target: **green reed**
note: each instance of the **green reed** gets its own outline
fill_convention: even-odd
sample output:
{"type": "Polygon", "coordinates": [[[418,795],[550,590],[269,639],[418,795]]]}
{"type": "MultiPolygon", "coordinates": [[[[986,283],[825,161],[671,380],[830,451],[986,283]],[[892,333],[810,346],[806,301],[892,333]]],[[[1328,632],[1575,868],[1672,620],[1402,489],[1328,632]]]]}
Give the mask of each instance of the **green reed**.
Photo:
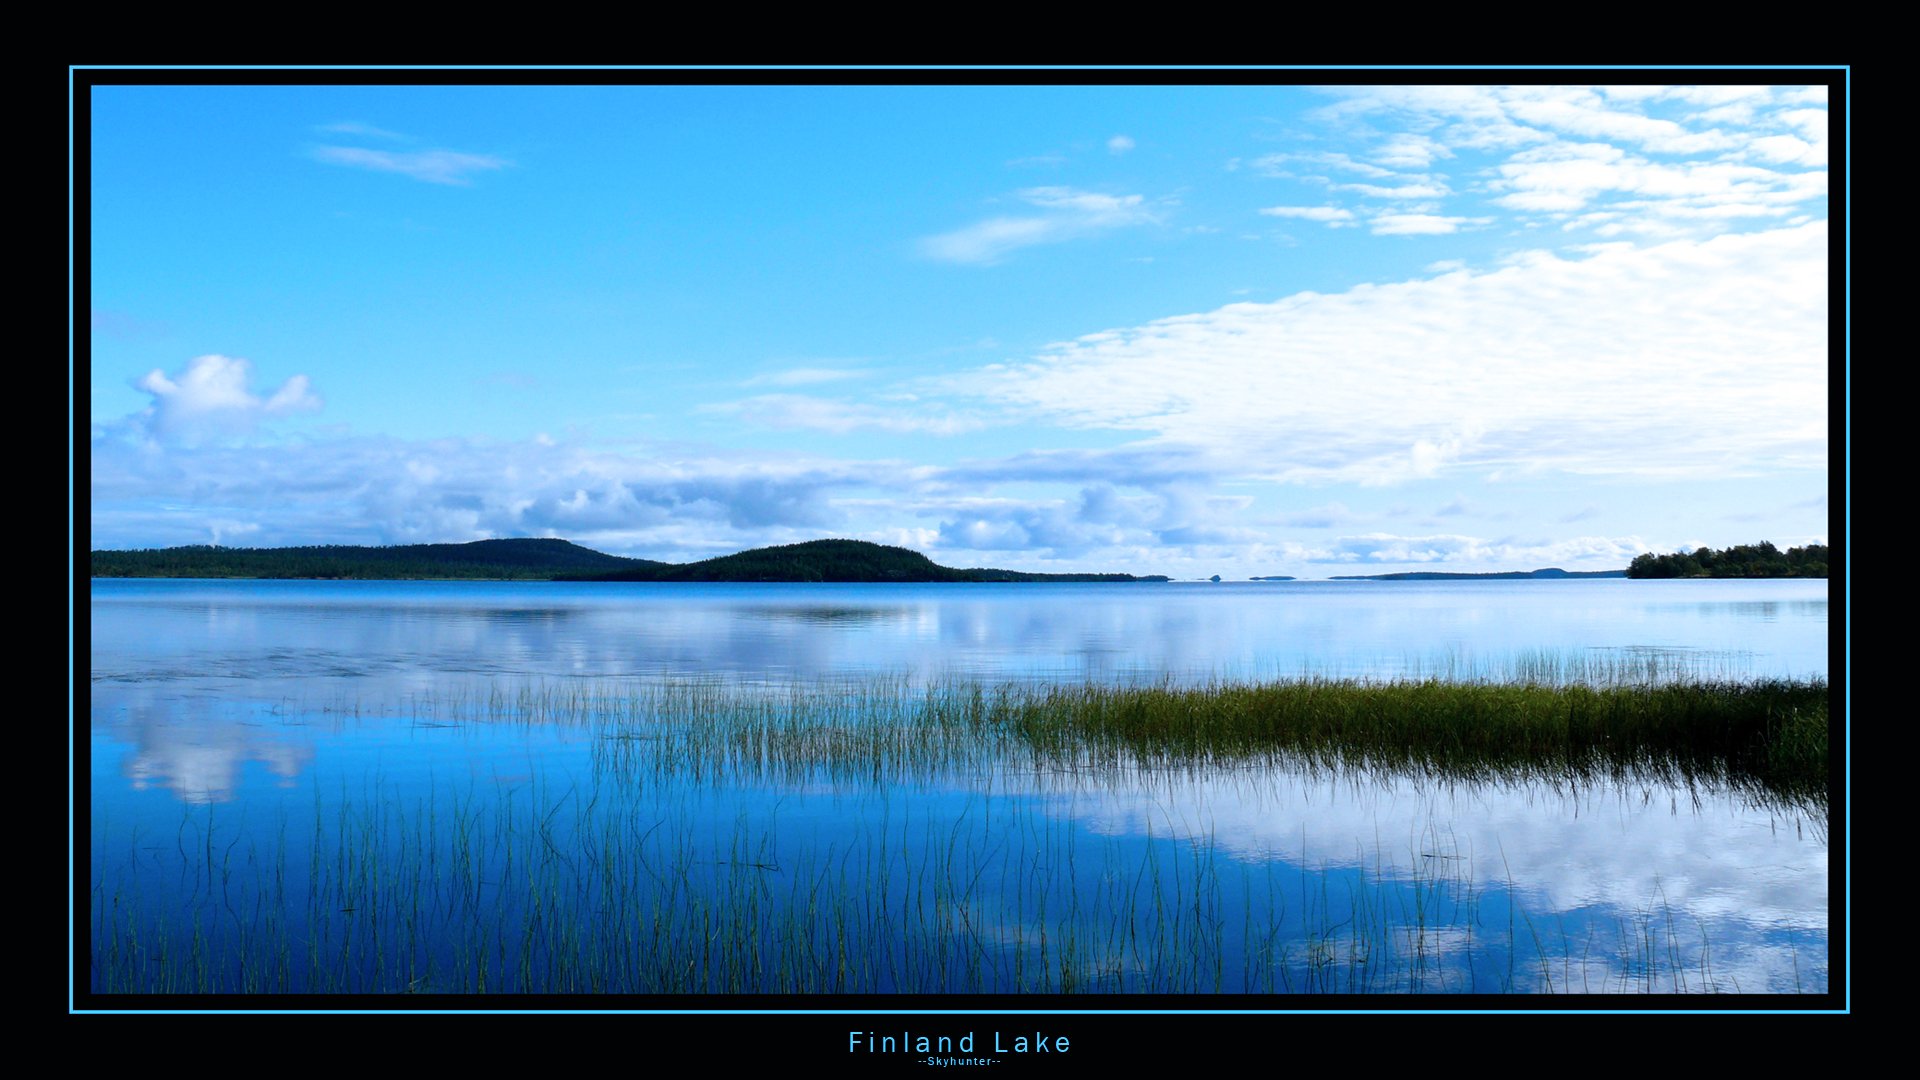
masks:
{"type": "MultiPolygon", "coordinates": [[[[89,934],[95,990],[142,993],[954,993],[1683,992],[1740,989],[1719,973],[1713,945],[1661,901],[1599,937],[1535,920],[1517,906],[1512,882],[1480,881],[1449,837],[1431,835],[1390,863],[1379,849],[1336,869],[1224,858],[1212,827],[1149,826],[1145,843],[1084,835],[1031,800],[1002,795],[1008,777],[1050,797],[1222,775],[1415,775],[1462,783],[1603,783],[1641,776],[1710,788],[1731,786],[1824,818],[1829,716],[1824,682],[1301,680],[1126,687],[866,681],[793,687],[579,680],[420,696],[400,705],[398,719],[421,726],[559,725],[590,741],[585,774],[538,769],[523,783],[443,782],[399,792],[375,776],[357,789],[315,790],[305,837],[222,806],[188,807],[175,827],[96,828],[89,934]],[[843,830],[815,840],[779,792],[825,791],[843,830]],[[730,813],[718,801],[737,790],[751,793],[730,813]]],[[[328,708],[351,723],[397,711],[334,703],[328,708]]]]}
{"type": "Polygon", "coordinates": [[[109,993],[523,994],[1053,994],[1693,992],[1741,989],[1713,969],[1724,957],[1658,897],[1595,940],[1535,920],[1517,905],[1512,882],[1482,881],[1449,836],[1431,831],[1393,860],[1381,848],[1337,866],[1221,858],[1213,830],[1149,830],[1145,844],[1078,834],[1041,809],[1000,805],[985,792],[956,812],[924,812],[910,794],[871,791],[848,803],[855,835],[821,845],[790,842],[778,807],[711,816],[691,797],[629,801],[598,785],[560,790],[538,782],[494,798],[470,790],[408,796],[377,785],[330,799],[303,873],[286,866],[282,839],[220,822],[217,810],[190,809],[165,857],[95,884],[91,925],[94,989],[109,993]],[[146,910],[140,891],[194,879],[186,902],[168,911],[146,910]],[[272,866],[272,873],[234,876],[235,862],[272,866]]]}

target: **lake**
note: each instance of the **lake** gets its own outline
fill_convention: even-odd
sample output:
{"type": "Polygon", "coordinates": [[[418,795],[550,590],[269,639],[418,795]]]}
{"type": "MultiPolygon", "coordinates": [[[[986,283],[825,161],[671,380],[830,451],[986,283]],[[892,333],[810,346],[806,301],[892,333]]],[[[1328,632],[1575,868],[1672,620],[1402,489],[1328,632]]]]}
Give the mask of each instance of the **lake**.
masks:
{"type": "Polygon", "coordinates": [[[92,583],[88,775],[94,989],[456,993],[477,991],[902,993],[907,992],[1819,992],[1828,988],[1826,808],[1766,798],[1737,786],[1658,775],[1455,777],[1315,761],[1057,760],[1010,750],[925,718],[1001,686],[1182,684],[1296,678],[1609,681],[1811,679],[1829,672],[1826,581],[1574,581],[931,585],[790,585],[98,580],[92,583]]]}

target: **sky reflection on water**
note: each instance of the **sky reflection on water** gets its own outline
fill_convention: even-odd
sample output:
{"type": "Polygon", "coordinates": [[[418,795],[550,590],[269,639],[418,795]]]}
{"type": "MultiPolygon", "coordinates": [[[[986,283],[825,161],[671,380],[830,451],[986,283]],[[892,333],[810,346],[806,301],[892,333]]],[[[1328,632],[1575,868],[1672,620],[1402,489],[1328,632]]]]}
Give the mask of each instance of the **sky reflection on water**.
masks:
{"type": "MultiPolygon", "coordinates": [[[[592,788],[594,733],[565,725],[492,725],[455,718],[441,703],[504,685],[706,679],[732,686],[798,684],[852,677],[1193,681],[1224,675],[1484,673],[1539,654],[1744,676],[1826,672],[1827,607],[1824,582],[1603,582],[1000,587],[594,586],[415,583],[94,583],[90,762],[98,878],[164,857],[140,838],[183,830],[200,815],[259,844],[270,821],[303,838],[332,806],[374,793],[409,799],[592,788]]],[[[1062,909],[1097,912],[1140,859],[1202,866],[1229,911],[1265,910],[1294,948],[1264,974],[1317,989],[1645,989],[1619,959],[1637,934],[1665,937],[1691,988],[1823,989],[1828,902],[1825,818],[1753,803],[1735,792],[1607,782],[1572,790],[1538,782],[1455,785],[1403,776],[1227,768],[1087,777],[1036,774],[1009,765],[987,776],[792,784],[671,782],[652,795],[608,788],[610,802],[652,799],[721,835],[742,822],[763,822],[769,856],[792,869],[831,851],[873,851],[874,834],[912,821],[928,835],[972,835],[983,852],[1013,829],[1036,866],[1079,844],[1083,875],[1051,882],[1053,917],[1036,913],[1032,883],[987,874],[965,917],[1013,953],[1032,946],[1062,909]],[[1420,905],[1437,905],[1419,943],[1437,981],[1382,965],[1370,976],[1355,955],[1388,939],[1314,937],[1326,904],[1377,913],[1384,926],[1420,905]],[[1468,945],[1467,922],[1505,922],[1519,912],[1552,942],[1528,945],[1532,963],[1553,952],[1555,971],[1516,968],[1519,946],[1468,945]],[[1278,887],[1323,896],[1268,909],[1278,887]],[[1325,950],[1349,949],[1344,984],[1325,950]]],[[[1255,943],[1224,927],[1214,943],[1249,970],[1255,943]]],[[[1117,989],[1148,976],[1117,955],[1100,962],[1117,989]]],[[[192,911],[197,900],[160,888],[147,902],[192,911]]]]}

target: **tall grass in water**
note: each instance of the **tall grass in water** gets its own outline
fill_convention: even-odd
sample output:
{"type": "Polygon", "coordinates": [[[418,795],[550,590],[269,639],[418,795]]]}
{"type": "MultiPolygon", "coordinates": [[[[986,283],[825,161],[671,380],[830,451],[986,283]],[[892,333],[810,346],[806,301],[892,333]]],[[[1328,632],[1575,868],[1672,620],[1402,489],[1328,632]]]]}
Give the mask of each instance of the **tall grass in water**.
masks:
{"type": "Polygon", "coordinates": [[[1414,771],[1472,781],[1501,777],[1645,775],[1691,783],[1729,783],[1794,802],[1825,800],[1829,788],[1827,686],[1822,679],[1714,682],[1685,679],[1636,661],[1592,663],[1545,656],[1518,665],[1539,678],[1503,682],[1420,679],[1369,681],[1308,677],[1282,681],[1139,685],[938,683],[919,687],[898,679],[750,689],[719,684],[586,682],[521,686],[469,697],[446,696],[410,703],[415,721],[558,724],[592,731],[601,763],[629,781],[808,776],[824,771],[841,780],[906,780],[981,771],[1013,759],[1043,768],[1095,769],[1116,764],[1184,764],[1199,768],[1277,760],[1414,771]]]}
{"type": "Polygon", "coordinates": [[[1201,763],[1292,758],[1322,763],[1420,771],[1471,780],[1510,775],[1583,775],[1636,772],[1695,780],[1725,780],[1789,798],[1824,798],[1828,788],[1828,697],[1820,682],[1686,683],[1615,687],[1463,684],[1438,681],[1367,683],[1302,680],[1286,683],[1144,688],[1089,686],[1039,688],[1001,700],[995,717],[1041,760],[1165,760],[1201,763]]]}
{"type": "Polygon", "coordinates": [[[1530,916],[1512,882],[1474,879],[1474,863],[1447,835],[1426,835],[1391,859],[1383,848],[1336,864],[1225,858],[1213,829],[1092,836],[1046,809],[979,793],[963,807],[925,808],[914,794],[878,791],[844,802],[850,833],[807,841],[805,820],[770,806],[717,814],[692,795],[630,801],[605,785],[558,790],[537,784],[484,800],[475,789],[413,796],[376,787],[325,805],[308,849],[293,856],[272,827],[257,833],[207,807],[189,810],[160,857],[119,866],[95,881],[90,982],[98,992],[395,994],[634,993],[638,994],[1691,992],[1741,989],[1719,970],[1741,960],[1742,946],[1710,943],[1703,926],[1657,901],[1612,921],[1530,916]]]}
{"type": "Polygon", "coordinates": [[[537,770],[526,783],[320,791],[300,824],[236,820],[231,807],[186,808],[174,829],[99,830],[93,860],[91,986],[105,992],[1138,993],[1733,989],[1702,929],[1654,904],[1616,927],[1550,925],[1521,910],[1513,883],[1473,879],[1472,863],[1434,837],[1390,864],[1378,853],[1334,868],[1226,858],[1212,828],[1160,829],[1141,841],[1087,834],[1045,802],[1158,773],[1304,770],[1435,775],[1471,783],[1649,774],[1698,785],[1731,784],[1814,809],[1826,800],[1827,706],[1824,683],[1375,683],[1306,679],[1283,683],[1136,687],[825,684],[802,689],[578,682],[416,698],[401,718],[421,726],[562,725],[592,740],[584,774],[537,770]],[[831,800],[832,828],[783,804],[783,791],[831,800]],[[1014,775],[1051,778],[1042,798],[996,788],[1014,775]]]}

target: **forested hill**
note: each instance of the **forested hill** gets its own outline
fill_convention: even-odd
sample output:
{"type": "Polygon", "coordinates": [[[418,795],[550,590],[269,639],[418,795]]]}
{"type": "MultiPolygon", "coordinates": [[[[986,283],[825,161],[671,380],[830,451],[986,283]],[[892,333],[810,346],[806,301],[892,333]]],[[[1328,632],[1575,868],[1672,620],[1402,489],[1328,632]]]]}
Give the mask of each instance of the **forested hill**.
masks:
{"type": "Polygon", "coordinates": [[[198,546],[124,551],[98,550],[91,552],[92,577],[335,579],[490,579],[604,581],[872,582],[1166,581],[1164,576],[1135,577],[1127,574],[1041,574],[989,569],[956,569],[939,566],[917,551],[852,540],[826,540],[757,549],[684,565],[608,555],[558,539],[506,539],[457,544],[436,544],[389,547],[325,546],[261,548],[198,546]]]}
{"type": "Polygon", "coordinates": [[[1831,556],[1827,544],[1788,548],[1784,553],[1769,541],[1753,545],[1738,545],[1722,550],[1701,547],[1691,553],[1643,554],[1632,560],[1625,574],[1633,578],[1766,578],[1789,577],[1828,578],[1831,556]]]}
{"type": "Polygon", "coordinates": [[[376,547],[337,545],[273,548],[243,548],[206,545],[124,551],[98,550],[91,552],[92,577],[334,579],[484,579],[551,580],[564,574],[578,575],[669,565],[608,555],[558,539],[489,539],[462,544],[431,544],[376,547]]]}
{"type": "Polygon", "coordinates": [[[923,554],[907,549],[854,540],[830,539],[756,549],[688,564],[662,564],[589,575],[567,575],[566,580],[635,581],[815,582],[1027,582],[1050,581],[1117,582],[1168,580],[1163,576],[1138,577],[1127,574],[1040,574],[991,569],[955,569],[935,564],[923,554]]]}

